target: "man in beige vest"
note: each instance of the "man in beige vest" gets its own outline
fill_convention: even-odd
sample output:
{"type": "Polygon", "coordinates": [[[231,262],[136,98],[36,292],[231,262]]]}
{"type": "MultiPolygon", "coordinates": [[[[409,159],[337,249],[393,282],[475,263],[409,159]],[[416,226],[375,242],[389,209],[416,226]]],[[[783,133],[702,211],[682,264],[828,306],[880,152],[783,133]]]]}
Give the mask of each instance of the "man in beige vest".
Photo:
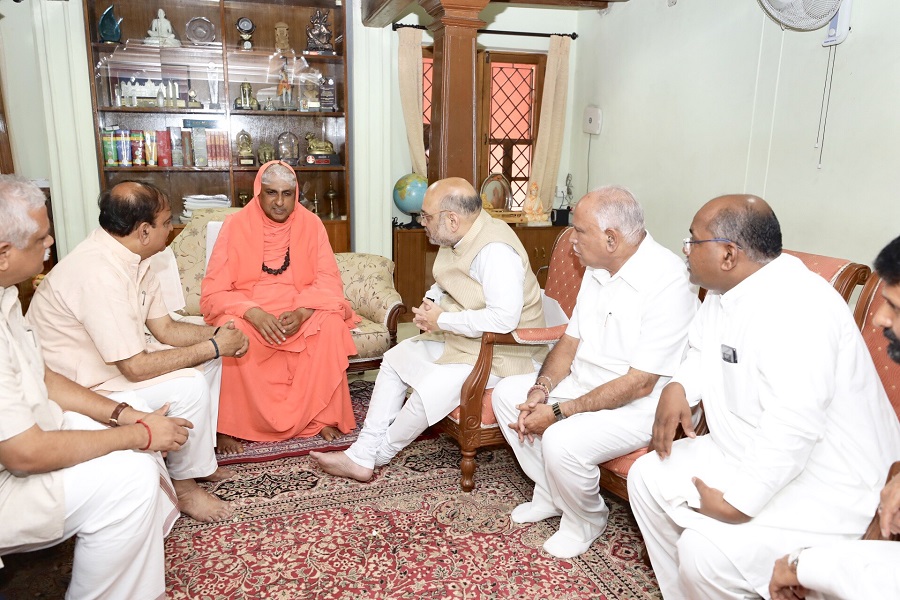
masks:
{"type": "MultiPolygon", "coordinates": [[[[482,332],[507,333],[519,327],[544,327],[540,289],[522,244],[507,224],[483,212],[481,198],[465,179],[449,178],[433,183],[426,192],[419,221],[425,227],[429,240],[440,248],[432,270],[436,284],[427,292],[421,307],[413,308],[415,324],[426,333],[402,343],[386,353],[375,386],[364,426],[357,441],[344,452],[310,454],[327,473],[364,481],[371,479],[375,467],[384,465],[428,427],[446,416],[459,404],[461,387],[477,357],[482,332]],[[404,402],[408,387],[414,388],[410,398],[404,402]]],[[[502,377],[533,372],[543,354],[543,348],[504,348],[495,350],[488,387],[493,387],[502,377]]]]}

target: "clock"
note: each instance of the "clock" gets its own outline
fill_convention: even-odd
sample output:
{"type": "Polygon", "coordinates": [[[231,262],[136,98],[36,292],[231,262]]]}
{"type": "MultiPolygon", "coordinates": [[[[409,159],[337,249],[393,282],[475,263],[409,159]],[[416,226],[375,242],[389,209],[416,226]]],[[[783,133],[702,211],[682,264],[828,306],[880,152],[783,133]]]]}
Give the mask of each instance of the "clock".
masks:
{"type": "Polygon", "coordinates": [[[251,38],[256,27],[252,20],[247,17],[240,17],[236,23],[235,26],[238,31],[242,41],[239,45],[240,48],[244,50],[252,50],[252,43],[251,38]]]}

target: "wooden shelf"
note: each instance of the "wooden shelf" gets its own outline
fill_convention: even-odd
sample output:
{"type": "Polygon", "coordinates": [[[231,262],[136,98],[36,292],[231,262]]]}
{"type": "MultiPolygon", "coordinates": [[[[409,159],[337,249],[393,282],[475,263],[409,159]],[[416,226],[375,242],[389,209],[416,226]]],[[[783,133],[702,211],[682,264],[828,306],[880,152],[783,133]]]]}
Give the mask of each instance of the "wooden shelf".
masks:
{"type": "Polygon", "coordinates": [[[226,112],[220,109],[190,108],[164,107],[108,107],[98,106],[96,110],[107,113],[121,113],[144,114],[201,114],[225,116],[226,112]]]}
{"type": "Polygon", "coordinates": [[[254,110],[234,109],[231,111],[233,116],[242,116],[246,115],[250,116],[289,117],[310,117],[343,118],[346,114],[342,111],[335,111],[319,112],[286,110],[254,110]]]}
{"type": "Polygon", "coordinates": [[[202,172],[217,172],[228,173],[229,167],[164,167],[140,165],[141,166],[121,167],[105,167],[105,170],[111,172],[174,172],[179,173],[202,172]]]}
{"type": "MultiPolygon", "coordinates": [[[[341,165],[332,165],[315,167],[311,167],[300,165],[293,167],[295,171],[302,172],[336,172],[345,171],[348,167],[341,165]]],[[[236,172],[247,171],[256,172],[259,168],[259,166],[236,166],[231,169],[236,172]]]]}

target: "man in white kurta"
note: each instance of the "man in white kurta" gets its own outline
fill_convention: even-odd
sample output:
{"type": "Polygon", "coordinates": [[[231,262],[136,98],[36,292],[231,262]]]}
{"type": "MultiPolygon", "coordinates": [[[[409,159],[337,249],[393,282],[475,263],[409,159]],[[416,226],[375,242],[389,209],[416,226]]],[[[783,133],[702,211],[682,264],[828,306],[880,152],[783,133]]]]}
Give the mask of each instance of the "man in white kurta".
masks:
{"type": "MultiPolygon", "coordinates": [[[[799,548],[776,561],[769,587],[773,600],[794,600],[799,585],[808,598],[819,598],[851,600],[869,600],[875,598],[900,598],[900,543],[893,541],[850,540],[808,548],[799,548]]],[[[886,246],[879,254],[874,263],[875,270],[883,282],[881,303],[872,318],[870,326],[883,329],[887,344],[886,353],[894,362],[900,362],[900,236],[886,246]]],[[[896,476],[887,482],[881,493],[877,512],[882,537],[887,538],[900,533],[900,477],[896,476]]],[[[879,368],[884,382],[895,380],[899,368],[880,364],[879,368]]]]}
{"type": "MultiPolygon", "coordinates": [[[[364,425],[356,442],[344,452],[310,454],[326,472],[365,481],[371,479],[375,466],[383,466],[430,425],[436,423],[459,405],[461,388],[477,357],[481,334],[486,331],[504,333],[520,327],[540,327],[544,325],[539,286],[529,267],[527,254],[516,236],[505,223],[492,218],[481,209],[481,200],[470,184],[461,178],[448,178],[432,184],[426,192],[420,219],[431,242],[441,246],[433,270],[436,283],[427,293],[422,306],[413,309],[416,324],[427,334],[403,342],[386,353],[378,374],[364,425]],[[414,390],[407,400],[406,393],[410,387],[414,390]]],[[[496,349],[488,386],[492,387],[503,376],[533,371],[542,351],[536,348],[496,349]]]]}
{"type": "Polygon", "coordinates": [[[628,474],[629,497],[664,598],[737,598],[767,596],[773,561],[795,548],[860,537],[873,513],[891,458],[900,454],[900,426],[885,394],[869,354],[845,302],[824,279],[806,269],[798,259],[781,253],[781,232],[775,215],[764,201],[754,196],[725,196],[710,201],[695,215],[685,247],[692,281],[710,290],[690,330],[688,356],[660,397],[650,453],[638,460],[628,474]],[[691,436],[690,407],[702,400],[710,434],[671,442],[679,422],[691,436]]]}
{"type": "Polygon", "coordinates": [[[155,273],[150,268],[150,257],[163,250],[172,224],[167,200],[156,188],[144,183],[129,182],[118,185],[100,195],[100,226],[53,268],[36,290],[26,317],[41,337],[48,366],[79,384],[126,405],[145,404],[155,411],[168,404],[168,414],[189,419],[194,425],[186,445],[167,456],[167,464],[178,493],[181,511],[202,522],[230,517],[232,507],[198,487],[195,478],[223,479],[229,474],[218,468],[214,453],[221,365],[220,355],[234,356],[243,349],[247,338],[239,331],[229,327],[216,328],[176,322],[169,317],[155,273]],[[159,343],[146,334],[147,329],[157,338],[159,343]]]}
{"type": "Polygon", "coordinates": [[[572,244],[586,270],[571,319],[562,340],[551,350],[536,380],[533,374],[510,377],[500,382],[493,393],[493,407],[502,431],[526,474],[536,482],[532,500],[517,507],[511,514],[512,521],[523,524],[562,514],[559,531],[544,543],[545,552],[564,559],[584,553],[607,526],[608,509],[599,494],[599,464],[648,445],[658,396],[683,358],[689,325],[700,303],[690,286],[684,262],[653,240],[644,228],[643,210],[628,190],[611,185],[592,192],[579,201],[574,211],[572,244]],[[560,412],[558,420],[551,406],[560,412]]]}
{"type": "Polygon", "coordinates": [[[176,451],[187,438],[187,421],[130,409],[116,412],[116,403],[76,385],[44,367],[37,334],[23,320],[16,284],[41,272],[45,252],[53,242],[43,194],[33,183],[3,174],[0,178],[0,555],[46,548],[77,535],[71,582],[66,597],[79,599],[110,598],[156,599],[165,594],[163,539],[178,516],[174,494],[157,451],[176,451]],[[115,427],[103,427],[109,419],[115,427]]]}

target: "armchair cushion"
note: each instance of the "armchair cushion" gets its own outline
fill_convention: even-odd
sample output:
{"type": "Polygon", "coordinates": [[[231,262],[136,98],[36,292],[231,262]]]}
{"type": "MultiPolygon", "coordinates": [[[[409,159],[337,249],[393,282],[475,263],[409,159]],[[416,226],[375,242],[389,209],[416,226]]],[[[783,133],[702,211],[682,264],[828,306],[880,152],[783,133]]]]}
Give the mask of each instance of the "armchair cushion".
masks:
{"type": "MultiPolygon", "coordinates": [[[[481,428],[498,427],[497,421],[493,411],[492,402],[492,396],[493,388],[486,389],[482,397],[481,428]]],[[[450,413],[449,418],[458,423],[460,419],[461,407],[457,407],[450,413]]]]}

